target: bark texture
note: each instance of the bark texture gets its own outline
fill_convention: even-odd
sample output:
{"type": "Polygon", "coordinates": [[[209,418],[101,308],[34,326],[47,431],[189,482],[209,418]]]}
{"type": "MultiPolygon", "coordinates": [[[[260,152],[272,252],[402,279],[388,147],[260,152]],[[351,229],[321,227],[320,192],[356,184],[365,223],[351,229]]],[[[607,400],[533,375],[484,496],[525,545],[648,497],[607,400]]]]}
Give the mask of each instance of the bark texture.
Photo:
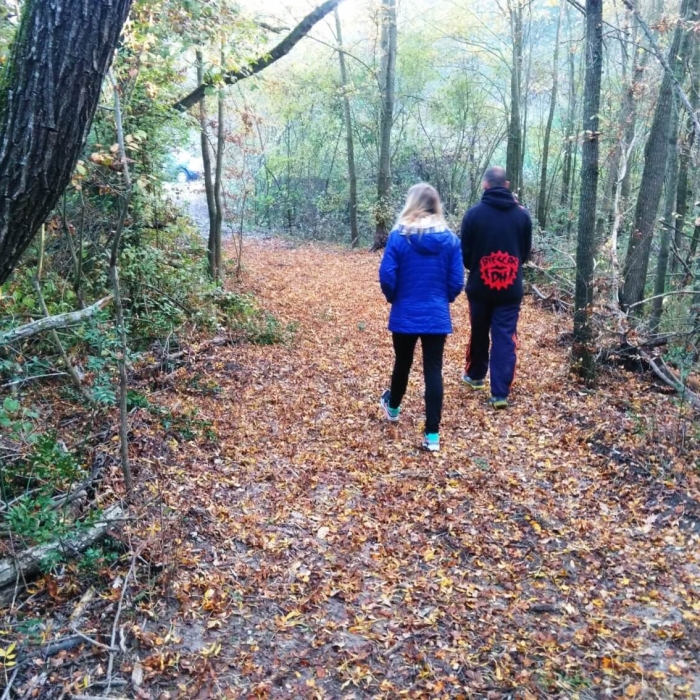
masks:
{"type": "Polygon", "coordinates": [[[573,352],[574,367],[589,384],[595,379],[595,361],[592,345],[590,314],[593,297],[593,262],[595,246],[595,235],[597,192],[599,173],[599,120],[603,46],[602,22],[603,0],[586,0],[586,67],[583,104],[583,134],[581,176],[581,192],[578,225],[578,236],[576,258],[577,273],[576,277],[573,352]]]}
{"type": "Polygon", "coordinates": [[[82,148],[99,100],[101,87],[132,0],[55,0],[37,1],[25,3],[22,19],[0,93],[0,255],[0,285],[7,280],[46,217],[56,205],[69,180],[82,148]]]}

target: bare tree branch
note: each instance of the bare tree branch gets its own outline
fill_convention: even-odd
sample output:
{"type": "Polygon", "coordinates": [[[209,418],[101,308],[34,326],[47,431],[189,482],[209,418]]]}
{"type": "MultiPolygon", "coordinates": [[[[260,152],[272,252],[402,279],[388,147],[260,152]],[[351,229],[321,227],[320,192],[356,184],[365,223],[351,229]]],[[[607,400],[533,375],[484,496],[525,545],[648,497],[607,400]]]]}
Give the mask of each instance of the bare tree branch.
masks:
{"type": "Polygon", "coordinates": [[[255,20],[255,24],[259,27],[267,31],[275,33],[281,33],[290,29],[285,26],[274,26],[264,21],[259,20],[255,20]]]}
{"type": "MultiPolygon", "coordinates": [[[[227,85],[231,85],[261,71],[290,52],[293,47],[307,34],[316,23],[322,19],[336,7],[341,0],[327,0],[309,14],[293,29],[289,35],[267,53],[260,56],[248,66],[238,70],[230,71],[224,75],[224,81],[227,85]]],[[[190,93],[173,105],[179,111],[184,111],[199,102],[205,95],[208,84],[203,83],[190,93]]]]}

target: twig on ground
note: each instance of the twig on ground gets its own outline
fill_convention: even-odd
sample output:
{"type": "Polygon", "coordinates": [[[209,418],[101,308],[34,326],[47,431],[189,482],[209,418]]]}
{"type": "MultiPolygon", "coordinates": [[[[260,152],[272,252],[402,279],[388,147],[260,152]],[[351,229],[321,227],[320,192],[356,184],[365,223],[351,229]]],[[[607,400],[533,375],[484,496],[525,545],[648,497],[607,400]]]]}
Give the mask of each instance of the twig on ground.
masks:
{"type": "Polygon", "coordinates": [[[76,635],[86,642],[98,648],[105,650],[109,652],[115,652],[119,650],[109,646],[91,638],[85,635],[78,630],[74,627],[71,627],[71,631],[76,635]]]}
{"type": "Polygon", "coordinates": [[[14,670],[6,688],[5,689],[2,696],[1,695],[0,700],[9,700],[12,687],[19,670],[19,665],[17,665],[14,670]]]}
{"type": "Polygon", "coordinates": [[[27,654],[19,661],[18,665],[23,665],[35,658],[41,658],[46,659],[62,651],[71,650],[85,642],[77,635],[67,637],[52,641],[43,647],[27,654]]]}
{"type": "MultiPolygon", "coordinates": [[[[140,555],[140,551],[132,553],[132,559],[130,567],[125,577],[122,585],[122,589],[118,606],[113,623],[111,638],[110,647],[115,648],[116,637],[119,624],[119,619],[121,614],[126,591],[128,587],[129,579],[134,571],[137,559],[140,555]]],[[[111,680],[113,669],[115,652],[111,650],[108,664],[107,675],[107,684],[105,692],[109,692],[111,685],[111,680]]]]}
{"type": "Polygon", "coordinates": [[[66,376],[68,372],[52,372],[48,373],[24,377],[13,380],[2,385],[3,388],[9,387],[40,379],[61,376],[66,376]]]}

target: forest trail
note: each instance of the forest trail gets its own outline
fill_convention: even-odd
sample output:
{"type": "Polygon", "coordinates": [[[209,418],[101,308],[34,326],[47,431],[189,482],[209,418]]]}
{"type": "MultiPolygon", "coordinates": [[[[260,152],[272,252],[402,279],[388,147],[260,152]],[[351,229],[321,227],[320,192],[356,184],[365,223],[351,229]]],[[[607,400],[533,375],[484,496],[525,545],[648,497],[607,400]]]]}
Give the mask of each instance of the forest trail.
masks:
{"type": "MultiPolygon", "coordinates": [[[[455,334],[448,339],[444,370],[445,404],[439,455],[419,452],[423,413],[419,350],[398,426],[385,423],[377,402],[388,382],[393,354],[386,324],[388,309],[377,284],[378,255],[329,247],[293,246],[274,240],[247,244],[243,286],[282,321],[298,324],[289,345],[223,347],[197,361],[197,386],[217,387],[214,392],[171,390],[167,400],[212,422],[219,441],[182,443],[153,465],[167,504],[180,519],[181,536],[167,538],[168,558],[177,565],[170,583],[172,646],[182,656],[171,668],[171,689],[185,683],[188,697],[269,697],[290,698],[439,697],[598,698],[607,690],[615,697],[700,697],[700,569],[698,480],[688,448],[698,449],[691,414],[660,388],[637,376],[603,376],[598,392],[588,392],[568,377],[567,351],[556,342],[569,322],[526,301],[520,324],[520,363],[510,409],[497,413],[485,407],[486,394],[459,385],[468,328],[466,298],[453,304],[455,334]]],[[[169,631],[163,614],[159,631],[169,631]]]]}

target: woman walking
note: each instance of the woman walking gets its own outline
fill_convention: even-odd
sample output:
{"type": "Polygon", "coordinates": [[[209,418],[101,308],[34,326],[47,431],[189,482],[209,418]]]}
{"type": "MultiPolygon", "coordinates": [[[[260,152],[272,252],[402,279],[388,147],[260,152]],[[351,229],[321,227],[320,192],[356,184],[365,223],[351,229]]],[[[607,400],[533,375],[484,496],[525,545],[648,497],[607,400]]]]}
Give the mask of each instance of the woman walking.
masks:
{"type": "Polygon", "coordinates": [[[400,405],[406,390],[416,344],[419,337],[422,345],[425,388],[425,423],[422,447],[432,452],[439,451],[439,435],[443,398],[442,365],[446,335],[453,332],[449,307],[464,288],[464,273],[458,237],[448,228],[442,212],[442,205],[437,191],[429,184],[419,183],[409,189],[405,205],[389,237],[379,272],[381,288],[391,307],[388,328],[392,333],[395,359],[390,388],[381,395],[380,403],[387,420],[394,422],[399,421],[400,405]]]}

